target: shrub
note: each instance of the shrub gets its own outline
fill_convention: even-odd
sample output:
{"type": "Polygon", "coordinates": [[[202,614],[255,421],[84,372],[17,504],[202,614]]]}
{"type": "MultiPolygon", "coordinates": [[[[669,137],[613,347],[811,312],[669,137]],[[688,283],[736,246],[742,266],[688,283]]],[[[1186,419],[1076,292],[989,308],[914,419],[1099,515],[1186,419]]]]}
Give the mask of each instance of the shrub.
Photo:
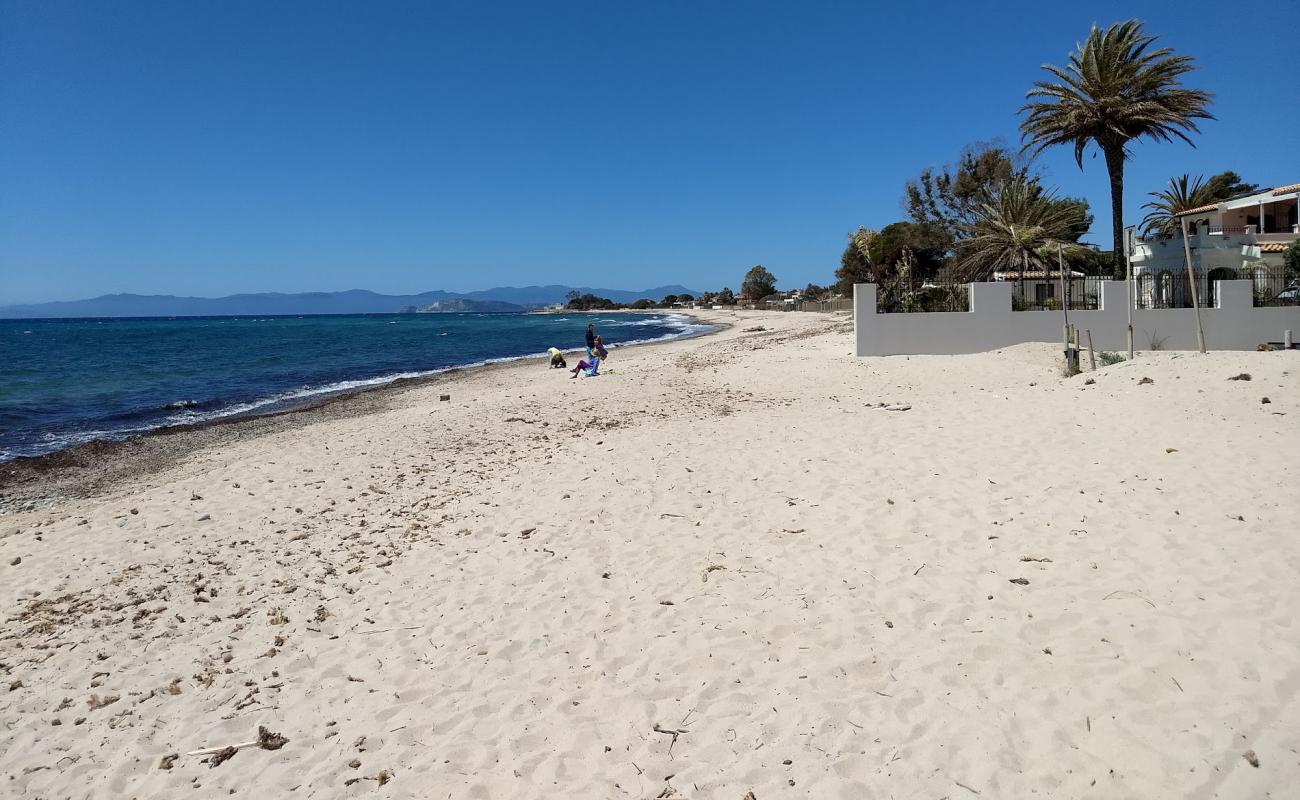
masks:
{"type": "Polygon", "coordinates": [[[1098,353],[1098,357],[1103,366],[1107,366],[1112,365],[1126,361],[1125,357],[1118,352],[1102,351],[1098,353]]]}

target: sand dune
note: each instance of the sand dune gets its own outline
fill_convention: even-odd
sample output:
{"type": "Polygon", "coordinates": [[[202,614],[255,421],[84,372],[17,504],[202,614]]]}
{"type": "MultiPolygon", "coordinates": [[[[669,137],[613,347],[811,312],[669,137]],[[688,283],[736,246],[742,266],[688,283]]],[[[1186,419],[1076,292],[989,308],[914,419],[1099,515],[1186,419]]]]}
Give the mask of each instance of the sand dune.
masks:
{"type": "Polygon", "coordinates": [[[1070,379],[1060,377],[1051,345],[1024,346],[978,356],[853,359],[846,321],[819,314],[749,314],[713,337],[614,352],[602,378],[571,380],[539,363],[477,372],[398,391],[371,414],[327,419],[200,448],[176,465],[43,510],[0,517],[0,678],[0,795],[19,797],[442,797],[937,798],[1284,798],[1300,785],[1300,491],[1300,357],[1295,353],[1155,353],[1070,379]],[[256,740],[259,724],[289,739],[281,749],[244,748],[216,767],[186,752],[256,740]]]}

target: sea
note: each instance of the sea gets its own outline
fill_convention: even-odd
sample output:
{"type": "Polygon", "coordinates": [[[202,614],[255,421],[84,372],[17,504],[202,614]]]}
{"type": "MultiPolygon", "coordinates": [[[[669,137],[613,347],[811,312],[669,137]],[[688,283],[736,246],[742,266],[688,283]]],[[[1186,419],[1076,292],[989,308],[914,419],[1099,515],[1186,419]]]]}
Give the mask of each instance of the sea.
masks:
{"type": "Polygon", "coordinates": [[[277,412],[310,405],[333,395],[457,368],[542,356],[551,345],[566,351],[583,349],[586,325],[593,324],[608,348],[706,333],[710,328],[681,315],[662,313],[574,314],[448,313],[243,317],[125,318],[0,320],[0,462],[45,454],[95,440],[119,440],[160,428],[277,412]]]}

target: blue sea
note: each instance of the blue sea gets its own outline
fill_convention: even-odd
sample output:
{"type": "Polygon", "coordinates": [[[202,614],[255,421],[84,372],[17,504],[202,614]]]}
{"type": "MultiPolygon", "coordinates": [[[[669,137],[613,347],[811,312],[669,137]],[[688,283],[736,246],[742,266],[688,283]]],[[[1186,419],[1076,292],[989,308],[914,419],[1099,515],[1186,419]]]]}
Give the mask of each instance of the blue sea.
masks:
{"type": "Polygon", "coordinates": [[[607,347],[704,333],[709,327],[672,314],[463,314],[389,314],[286,317],[219,317],[96,319],[0,320],[0,461],[44,454],[94,440],[117,440],[158,428],[277,411],[307,405],[334,394],[459,367],[543,355],[550,345],[566,350],[583,348],[586,324],[593,323],[607,347]]]}

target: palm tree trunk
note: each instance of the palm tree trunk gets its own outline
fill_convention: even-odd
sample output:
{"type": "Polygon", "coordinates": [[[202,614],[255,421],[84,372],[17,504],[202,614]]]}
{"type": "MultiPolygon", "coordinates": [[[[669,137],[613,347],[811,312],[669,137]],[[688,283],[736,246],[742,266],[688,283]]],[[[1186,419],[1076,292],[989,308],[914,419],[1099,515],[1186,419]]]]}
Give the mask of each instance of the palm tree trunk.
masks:
{"type": "Polygon", "coordinates": [[[1103,148],[1110,184],[1112,212],[1113,238],[1113,251],[1112,255],[1113,275],[1123,275],[1124,255],[1123,189],[1124,177],[1124,157],[1123,144],[1117,146],[1111,145],[1103,148]]]}

